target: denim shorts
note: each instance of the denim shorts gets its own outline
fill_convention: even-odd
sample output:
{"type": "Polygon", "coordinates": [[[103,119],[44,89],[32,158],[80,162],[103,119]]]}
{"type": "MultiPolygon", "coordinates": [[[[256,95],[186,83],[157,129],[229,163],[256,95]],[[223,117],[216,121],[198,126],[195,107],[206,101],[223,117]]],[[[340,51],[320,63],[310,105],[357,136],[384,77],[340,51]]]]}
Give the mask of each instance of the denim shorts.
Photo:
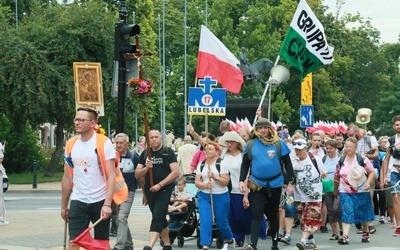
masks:
{"type": "Polygon", "coordinates": [[[391,191],[392,194],[395,194],[400,193],[400,185],[396,185],[397,182],[400,181],[400,174],[395,172],[391,172],[390,177],[390,184],[392,188],[391,191]]]}

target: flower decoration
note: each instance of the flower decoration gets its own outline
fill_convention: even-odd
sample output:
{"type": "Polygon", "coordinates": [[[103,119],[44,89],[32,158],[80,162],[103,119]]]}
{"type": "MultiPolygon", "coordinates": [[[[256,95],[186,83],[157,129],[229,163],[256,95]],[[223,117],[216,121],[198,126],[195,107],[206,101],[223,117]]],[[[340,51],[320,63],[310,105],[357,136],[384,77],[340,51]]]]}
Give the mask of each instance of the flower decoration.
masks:
{"type": "Polygon", "coordinates": [[[149,96],[152,91],[152,83],[150,80],[146,80],[139,78],[131,78],[127,83],[129,87],[133,88],[131,92],[134,96],[141,97],[149,96]]]}
{"type": "Polygon", "coordinates": [[[105,130],[101,125],[97,124],[94,129],[94,130],[96,133],[105,135],[106,130],[105,132],[105,130]]]}

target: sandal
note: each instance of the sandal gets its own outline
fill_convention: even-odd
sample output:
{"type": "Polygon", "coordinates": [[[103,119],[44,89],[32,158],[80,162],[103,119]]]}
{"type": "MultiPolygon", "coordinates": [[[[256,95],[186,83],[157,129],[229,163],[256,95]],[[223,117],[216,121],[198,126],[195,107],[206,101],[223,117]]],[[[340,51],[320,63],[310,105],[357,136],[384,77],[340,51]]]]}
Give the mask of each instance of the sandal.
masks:
{"type": "Polygon", "coordinates": [[[349,243],[349,237],[346,235],[344,235],[339,239],[338,243],[342,245],[350,244],[349,243]]]}
{"type": "Polygon", "coordinates": [[[375,227],[373,226],[368,226],[369,232],[371,234],[373,234],[377,231],[375,227]]]}

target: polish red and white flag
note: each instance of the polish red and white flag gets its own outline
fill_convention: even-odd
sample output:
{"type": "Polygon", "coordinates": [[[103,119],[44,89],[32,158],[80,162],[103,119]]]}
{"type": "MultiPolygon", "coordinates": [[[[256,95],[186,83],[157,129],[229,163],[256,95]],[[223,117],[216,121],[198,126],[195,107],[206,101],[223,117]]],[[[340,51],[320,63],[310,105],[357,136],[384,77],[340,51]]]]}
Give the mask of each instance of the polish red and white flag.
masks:
{"type": "Polygon", "coordinates": [[[243,81],[243,74],[239,67],[240,62],[226,47],[206,26],[202,25],[201,29],[196,76],[198,78],[202,78],[209,76],[219,82],[223,88],[232,93],[236,94],[240,93],[241,88],[243,81]]]}

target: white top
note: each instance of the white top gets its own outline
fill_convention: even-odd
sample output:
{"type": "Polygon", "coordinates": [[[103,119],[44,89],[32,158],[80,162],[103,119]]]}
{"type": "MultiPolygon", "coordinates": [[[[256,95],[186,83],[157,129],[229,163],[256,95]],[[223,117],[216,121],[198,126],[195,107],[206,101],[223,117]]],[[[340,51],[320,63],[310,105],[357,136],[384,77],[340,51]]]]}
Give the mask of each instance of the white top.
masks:
{"type": "MultiPolygon", "coordinates": [[[[4,148],[2,144],[0,142],[0,158],[4,158],[4,148]]],[[[3,174],[3,175],[5,174],[5,170],[1,162],[0,165],[0,172],[4,173],[3,174]]]]}
{"type": "Polygon", "coordinates": [[[337,157],[331,158],[327,155],[326,154],[326,159],[324,163],[325,166],[327,170],[327,175],[326,179],[334,179],[334,174],[336,170],[336,167],[338,163],[339,159],[340,158],[338,154],[335,156],[337,157]]]}
{"type": "Polygon", "coordinates": [[[231,193],[238,194],[243,194],[240,192],[239,185],[240,172],[242,160],[242,154],[237,154],[239,155],[233,156],[227,153],[224,157],[224,161],[225,161],[230,173],[230,178],[232,186],[232,188],[231,193]]]}
{"type": "MultiPolygon", "coordinates": [[[[320,175],[312,162],[310,157],[307,154],[307,158],[301,161],[297,156],[297,160],[296,158],[293,168],[297,170],[297,183],[295,187],[294,197],[295,201],[304,202],[309,202],[322,201],[322,186],[322,182],[314,183],[311,185],[315,192],[319,192],[321,194],[319,198],[316,200],[310,197],[300,189],[298,184],[301,179],[305,178],[311,181],[317,179],[315,178],[320,178],[320,175]],[[307,176],[307,168],[310,168],[311,176],[307,176]]],[[[320,173],[326,172],[326,169],[320,157],[314,156],[317,163],[318,167],[320,173]]]]}
{"type": "MultiPolygon", "coordinates": [[[[397,168],[393,167],[393,158],[391,155],[389,161],[388,166],[387,177],[390,181],[390,174],[393,172],[398,173],[398,172],[397,168]]],[[[396,148],[400,148],[400,137],[399,139],[396,135],[395,138],[395,146],[396,148]]],[[[388,142],[389,145],[387,146],[390,146],[390,143],[388,142]]],[[[385,157],[388,155],[387,153],[385,157]]]]}
{"type": "Polygon", "coordinates": [[[323,148],[321,147],[320,147],[317,149],[315,149],[311,147],[311,148],[307,151],[312,153],[317,156],[318,156],[322,159],[325,154],[325,152],[323,148]]]}
{"type": "MultiPolygon", "coordinates": [[[[211,180],[212,188],[212,193],[215,194],[220,194],[228,192],[228,188],[229,187],[220,185],[218,182],[208,177],[208,165],[206,162],[203,169],[201,173],[200,170],[201,162],[197,165],[196,175],[201,175],[203,182],[210,182],[211,180]]],[[[215,165],[215,161],[210,167],[211,171],[216,175],[214,176],[220,176],[220,174],[224,174],[228,174],[229,172],[227,164],[223,159],[220,163],[220,173],[218,171],[215,165]]],[[[210,193],[210,189],[206,188],[207,189],[202,189],[200,190],[204,193],[210,193]]]]}
{"type": "MultiPolygon", "coordinates": [[[[72,194],[71,195],[71,200],[78,200],[85,203],[94,203],[106,199],[106,177],[100,164],[98,161],[95,151],[96,147],[96,134],[94,134],[91,139],[85,142],[82,142],[80,136],[76,141],[71,151],[71,156],[74,167],[73,181],[74,185],[72,194]]],[[[105,158],[108,160],[116,158],[116,154],[112,144],[111,140],[107,140],[104,146],[105,158]]]]}

